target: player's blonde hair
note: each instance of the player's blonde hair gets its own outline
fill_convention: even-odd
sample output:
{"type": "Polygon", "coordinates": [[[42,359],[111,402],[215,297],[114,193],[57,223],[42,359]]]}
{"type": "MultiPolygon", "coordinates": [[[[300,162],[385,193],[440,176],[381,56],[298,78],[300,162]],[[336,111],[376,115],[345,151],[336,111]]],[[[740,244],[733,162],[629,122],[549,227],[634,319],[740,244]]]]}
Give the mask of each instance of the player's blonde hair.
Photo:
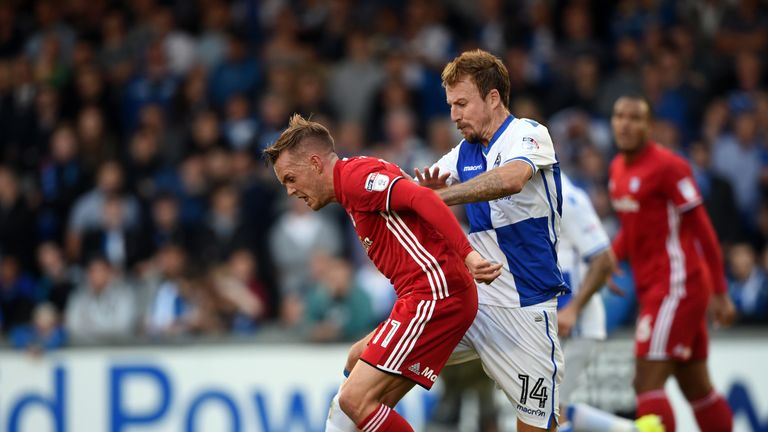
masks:
{"type": "Polygon", "coordinates": [[[488,52],[478,49],[464,52],[445,66],[441,75],[443,87],[452,86],[462,79],[467,76],[474,82],[478,89],[481,97],[485,98],[492,89],[496,89],[499,93],[502,102],[505,107],[509,106],[510,83],[508,70],[499,58],[488,52]]]}
{"type": "Polygon", "coordinates": [[[299,114],[295,114],[290,118],[288,128],[283,131],[278,139],[271,145],[263,151],[264,156],[268,162],[274,165],[282,152],[295,150],[305,145],[310,144],[330,153],[335,151],[334,141],[330,133],[326,127],[319,123],[304,118],[299,114]]]}

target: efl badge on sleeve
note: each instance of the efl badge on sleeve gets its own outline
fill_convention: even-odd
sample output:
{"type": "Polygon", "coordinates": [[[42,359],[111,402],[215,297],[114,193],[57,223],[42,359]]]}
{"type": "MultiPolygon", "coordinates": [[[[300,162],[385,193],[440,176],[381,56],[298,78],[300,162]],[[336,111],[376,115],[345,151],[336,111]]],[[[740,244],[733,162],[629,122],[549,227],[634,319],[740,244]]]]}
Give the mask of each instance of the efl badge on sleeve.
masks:
{"type": "Polygon", "coordinates": [[[383,174],[379,173],[371,173],[367,178],[365,184],[365,188],[368,192],[377,191],[385,191],[390,181],[389,177],[383,174]]]}

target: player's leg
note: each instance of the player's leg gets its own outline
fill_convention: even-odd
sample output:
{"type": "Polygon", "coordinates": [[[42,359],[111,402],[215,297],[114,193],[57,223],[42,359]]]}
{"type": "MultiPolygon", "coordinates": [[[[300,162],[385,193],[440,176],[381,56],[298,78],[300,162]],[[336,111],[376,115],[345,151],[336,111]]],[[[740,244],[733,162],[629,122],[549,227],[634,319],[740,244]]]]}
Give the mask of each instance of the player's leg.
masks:
{"type": "Polygon", "coordinates": [[[580,403],[574,404],[570,403],[571,397],[583,380],[586,369],[598,351],[600,340],[589,338],[573,337],[563,342],[563,348],[565,360],[568,370],[564,377],[560,392],[561,398],[560,422],[561,426],[560,431],[618,432],[634,432],[638,430],[634,422],[605,411],[580,403]]]}
{"type": "Polygon", "coordinates": [[[480,305],[475,322],[467,333],[467,337],[478,354],[486,372],[506,394],[517,414],[517,430],[523,432],[556,430],[559,395],[559,388],[563,373],[563,358],[557,334],[555,302],[547,302],[538,305],[521,308],[505,308],[486,305],[480,305]]]}
{"type": "Polygon", "coordinates": [[[636,358],[634,385],[636,397],[637,411],[636,413],[637,417],[641,417],[652,414],[658,415],[662,419],[666,432],[674,432],[675,428],[675,420],[673,410],[665,391],[664,387],[667,380],[675,371],[675,363],[670,360],[650,360],[642,358],[636,358]]]}
{"type": "Polygon", "coordinates": [[[702,432],[730,432],[733,427],[732,411],[722,396],[716,392],[711,382],[706,360],[708,353],[708,339],[706,321],[701,320],[698,334],[692,345],[692,360],[678,363],[675,373],[675,377],[682,392],[691,405],[697,422],[702,432]]]}
{"type": "Polygon", "coordinates": [[[363,432],[389,432],[412,431],[411,426],[397,413],[390,407],[383,403],[384,395],[398,395],[398,400],[404,396],[416,383],[401,376],[386,373],[363,362],[358,362],[349,377],[341,387],[338,400],[340,408],[363,432]]]}

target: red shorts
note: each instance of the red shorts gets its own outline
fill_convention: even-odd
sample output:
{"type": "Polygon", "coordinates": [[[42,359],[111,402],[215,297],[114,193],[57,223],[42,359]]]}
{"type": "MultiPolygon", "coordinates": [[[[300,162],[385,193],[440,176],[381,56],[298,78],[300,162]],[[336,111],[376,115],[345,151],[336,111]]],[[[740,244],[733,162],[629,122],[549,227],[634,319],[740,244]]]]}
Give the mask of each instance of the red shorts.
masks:
{"type": "Polygon", "coordinates": [[[635,357],[651,360],[672,360],[679,361],[702,360],[706,359],[708,355],[708,335],[706,317],[709,295],[700,291],[700,287],[688,289],[686,296],[676,296],[670,293],[660,301],[651,302],[641,305],[636,326],[635,339],[635,357]]]}
{"type": "Polygon", "coordinates": [[[472,323],[477,313],[477,291],[474,285],[470,288],[466,289],[457,294],[452,293],[449,297],[437,300],[424,297],[407,296],[397,300],[388,319],[379,325],[360,359],[382,371],[403,376],[415,382],[425,388],[430,389],[449,357],[472,323]]]}

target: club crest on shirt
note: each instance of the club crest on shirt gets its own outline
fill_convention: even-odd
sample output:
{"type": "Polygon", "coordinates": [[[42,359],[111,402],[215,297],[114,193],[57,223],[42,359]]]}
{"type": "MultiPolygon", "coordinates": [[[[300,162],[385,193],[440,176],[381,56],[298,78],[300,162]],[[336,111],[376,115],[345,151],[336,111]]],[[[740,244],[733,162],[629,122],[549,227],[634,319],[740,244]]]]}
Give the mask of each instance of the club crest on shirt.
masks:
{"type": "Polygon", "coordinates": [[[630,178],[629,185],[629,191],[633,193],[635,193],[639,190],[641,183],[641,181],[639,177],[634,176],[630,178]]]}
{"type": "Polygon", "coordinates": [[[389,177],[383,174],[379,173],[371,173],[367,178],[365,184],[365,188],[368,192],[377,191],[384,191],[388,186],[390,181],[389,177]]]}

